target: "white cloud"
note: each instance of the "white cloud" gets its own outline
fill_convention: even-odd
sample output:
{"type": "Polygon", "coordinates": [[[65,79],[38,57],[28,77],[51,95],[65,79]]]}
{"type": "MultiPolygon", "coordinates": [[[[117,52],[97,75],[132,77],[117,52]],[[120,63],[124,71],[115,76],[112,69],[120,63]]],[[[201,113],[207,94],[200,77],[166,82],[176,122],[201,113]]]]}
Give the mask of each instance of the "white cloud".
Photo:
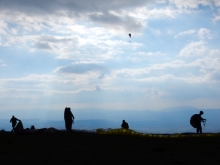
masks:
{"type": "Polygon", "coordinates": [[[212,38],[212,36],[211,31],[205,28],[201,28],[200,30],[199,28],[198,34],[197,34],[200,39],[207,39],[205,38],[210,39],[212,38]]]}
{"type": "Polygon", "coordinates": [[[111,30],[118,31],[122,31],[130,29],[134,33],[140,31],[145,26],[144,22],[130,15],[122,14],[124,12],[120,12],[123,10],[127,12],[130,7],[134,9],[152,1],[150,0],[144,0],[146,1],[139,0],[135,2],[131,0],[127,1],[123,0],[119,1],[115,1],[105,2],[100,0],[96,0],[89,2],[89,4],[87,0],[78,1],[74,0],[66,2],[55,0],[49,3],[45,1],[33,2],[27,2],[22,0],[18,0],[13,3],[8,3],[5,1],[1,1],[0,4],[1,7],[0,18],[2,17],[5,22],[18,24],[22,26],[23,30],[28,31],[38,31],[49,28],[56,29],[62,29],[61,23],[66,26],[67,25],[81,24],[78,22],[83,22],[92,23],[97,26],[97,24],[103,26],[107,26],[111,30]],[[42,5],[45,7],[40,7],[42,5]]]}
{"type": "Polygon", "coordinates": [[[218,49],[213,49],[215,50],[211,50],[209,54],[211,56],[216,56],[220,57],[220,50],[218,49]]]}
{"type": "Polygon", "coordinates": [[[214,0],[215,6],[219,7],[220,5],[220,1],[218,0],[214,0]]]}
{"type": "Polygon", "coordinates": [[[179,56],[186,57],[192,57],[204,55],[207,51],[207,47],[205,45],[207,44],[203,41],[199,41],[197,42],[192,42],[190,43],[180,50],[179,56]]]}
{"type": "Polygon", "coordinates": [[[191,30],[184,31],[177,34],[174,38],[178,38],[178,37],[186,35],[190,35],[196,33],[196,30],[194,29],[189,29],[191,30]]]}
{"type": "Polygon", "coordinates": [[[219,11],[215,14],[213,14],[214,18],[213,17],[213,22],[219,21],[220,19],[220,9],[217,10],[219,11]]]}
{"type": "Polygon", "coordinates": [[[131,16],[132,17],[134,17],[141,20],[157,19],[172,18],[176,18],[177,15],[182,13],[182,11],[173,9],[173,8],[168,7],[164,8],[153,8],[153,9],[145,7],[138,7],[140,8],[136,8],[135,11],[131,12],[132,11],[123,11],[124,14],[127,14],[131,16]]]}
{"type": "Polygon", "coordinates": [[[211,31],[205,28],[201,28],[198,30],[192,29],[178,33],[174,38],[177,38],[181,36],[187,35],[191,35],[197,33],[197,35],[199,39],[210,39],[212,38],[212,34],[211,31]]]}
{"type": "Polygon", "coordinates": [[[138,52],[136,53],[142,57],[152,57],[157,56],[162,57],[160,56],[165,56],[165,54],[158,51],[159,52],[138,52]]]}
{"type": "Polygon", "coordinates": [[[169,0],[169,3],[173,4],[178,8],[188,8],[197,9],[199,5],[208,6],[212,6],[212,2],[213,4],[212,0],[169,0]]]}

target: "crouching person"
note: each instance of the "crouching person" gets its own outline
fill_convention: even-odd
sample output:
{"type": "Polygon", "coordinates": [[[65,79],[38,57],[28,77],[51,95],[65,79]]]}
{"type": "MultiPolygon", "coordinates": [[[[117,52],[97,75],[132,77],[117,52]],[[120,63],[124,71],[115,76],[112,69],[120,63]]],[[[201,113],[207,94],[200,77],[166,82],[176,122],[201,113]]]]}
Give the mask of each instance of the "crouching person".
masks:
{"type": "Polygon", "coordinates": [[[122,122],[122,123],[121,127],[127,129],[129,129],[129,126],[127,122],[126,123],[124,119],[122,122]]]}
{"type": "Polygon", "coordinates": [[[21,134],[25,133],[24,129],[23,124],[21,121],[21,119],[16,126],[14,130],[14,132],[19,133],[17,134],[21,134]]]}
{"type": "Polygon", "coordinates": [[[15,117],[13,115],[10,121],[12,124],[12,128],[11,132],[15,132],[15,127],[17,123],[17,121],[22,121],[18,119],[15,117]]]}

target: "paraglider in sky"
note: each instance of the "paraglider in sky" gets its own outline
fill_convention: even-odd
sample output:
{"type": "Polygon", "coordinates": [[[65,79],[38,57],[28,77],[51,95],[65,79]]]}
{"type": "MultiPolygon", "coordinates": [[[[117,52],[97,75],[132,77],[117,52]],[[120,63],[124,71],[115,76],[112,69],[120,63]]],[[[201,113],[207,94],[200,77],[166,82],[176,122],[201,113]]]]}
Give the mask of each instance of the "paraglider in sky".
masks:
{"type": "MultiPolygon", "coordinates": [[[[129,32],[129,36],[131,39],[131,34],[129,32]]],[[[129,42],[131,42],[130,40],[129,42]]]]}

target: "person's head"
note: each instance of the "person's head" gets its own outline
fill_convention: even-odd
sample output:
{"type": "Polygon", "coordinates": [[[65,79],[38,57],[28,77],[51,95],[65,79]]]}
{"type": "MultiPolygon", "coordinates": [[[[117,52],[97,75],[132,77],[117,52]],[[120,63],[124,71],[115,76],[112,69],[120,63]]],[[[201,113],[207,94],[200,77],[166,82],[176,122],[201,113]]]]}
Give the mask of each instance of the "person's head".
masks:
{"type": "Polygon", "coordinates": [[[11,117],[14,118],[14,115],[11,117]]]}
{"type": "Polygon", "coordinates": [[[205,113],[202,111],[200,111],[200,115],[203,115],[205,113]]]}
{"type": "Polygon", "coordinates": [[[126,120],[121,121],[124,123],[125,121],[126,120]]]}

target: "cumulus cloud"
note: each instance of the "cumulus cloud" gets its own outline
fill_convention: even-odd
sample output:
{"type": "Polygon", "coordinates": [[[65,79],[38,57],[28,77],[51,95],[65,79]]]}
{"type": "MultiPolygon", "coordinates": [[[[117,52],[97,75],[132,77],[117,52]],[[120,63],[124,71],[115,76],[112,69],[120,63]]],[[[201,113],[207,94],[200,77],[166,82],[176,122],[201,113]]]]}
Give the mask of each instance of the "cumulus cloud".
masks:
{"type": "Polygon", "coordinates": [[[82,1],[74,0],[69,1],[65,0],[61,1],[62,0],[56,0],[48,1],[40,0],[36,2],[32,2],[23,0],[11,0],[11,3],[6,0],[1,0],[1,4],[0,2],[2,8],[10,8],[27,12],[38,12],[44,14],[50,12],[55,12],[61,10],[72,10],[75,12],[86,12],[91,11],[89,12],[95,11],[99,11],[99,10],[103,11],[107,11],[111,9],[115,9],[117,10],[123,8],[134,7],[141,6],[149,2],[152,2],[152,0],[139,0],[135,1],[131,0],[109,1],[110,2],[99,0],[89,0],[91,1],[85,0],[80,0],[82,1]]]}
{"type": "Polygon", "coordinates": [[[92,21],[100,23],[108,27],[113,28],[124,31],[134,32],[142,30],[144,26],[141,22],[134,18],[125,16],[124,18],[110,13],[103,13],[101,14],[93,14],[88,17],[92,20],[92,21]]]}
{"type": "Polygon", "coordinates": [[[102,73],[109,74],[109,72],[108,68],[105,67],[101,65],[95,64],[86,64],[80,63],[82,64],[75,64],[68,66],[62,66],[57,68],[54,72],[63,73],[67,73],[80,74],[84,74],[90,71],[97,71],[102,73]]]}
{"type": "Polygon", "coordinates": [[[207,47],[205,45],[207,44],[203,41],[199,41],[197,42],[192,42],[188,44],[183,48],[180,51],[179,56],[186,57],[193,57],[197,56],[204,55],[207,50],[207,47]]]}
{"type": "Polygon", "coordinates": [[[210,39],[212,38],[212,36],[211,31],[205,28],[201,28],[200,30],[199,28],[198,34],[197,34],[200,39],[207,39],[205,38],[210,39]]]}
{"type": "Polygon", "coordinates": [[[212,32],[208,29],[204,28],[200,28],[199,30],[192,29],[185,31],[181,32],[174,36],[176,37],[173,38],[177,38],[182,36],[196,34],[196,32],[199,39],[211,39],[212,37],[212,32]]]}
{"type": "Polygon", "coordinates": [[[211,56],[216,56],[220,57],[220,50],[218,49],[213,49],[215,50],[211,50],[209,54],[211,56]]]}
{"type": "MultiPolygon", "coordinates": [[[[73,23],[76,21],[92,21],[97,22],[110,28],[116,30],[127,30],[130,26],[132,31],[138,31],[143,28],[143,24],[136,19],[128,15],[123,19],[116,15],[114,15],[109,11],[113,11],[116,13],[120,13],[122,9],[126,10],[130,10],[131,8],[135,8],[140,6],[145,5],[149,2],[152,2],[152,0],[143,0],[145,1],[140,0],[134,1],[130,0],[110,1],[109,2],[100,0],[94,0],[90,1],[86,0],[79,1],[75,0],[69,1],[63,0],[65,1],[56,0],[50,1],[46,1],[40,0],[36,2],[32,2],[23,0],[13,0],[9,3],[8,1],[2,0],[0,3],[0,7],[1,11],[6,13],[9,15],[3,19],[9,18],[11,14],[17,13],[16,17],[11,19],[22,24],[25,22],[29,22],[29,24],[32,24],[32,27],[38,27],[38,29],[45,28],[48,24],[56,26],[56,24],[52,24],[46,20],[50,19],[50,17],[55,16],[59,21],[59,17],[64,17],[63,23],[68,23],[65,18],[71,18],[73,23]],[[42,17],[44,17],[45,21],[41,20],[42,17]],[[12,13],[6,11],[14,11],[12,13]],[[120,27],[120,29],[116,28],[120,27]]],[[[12,20],[8,19],[9,23],[12,20]]]]}

